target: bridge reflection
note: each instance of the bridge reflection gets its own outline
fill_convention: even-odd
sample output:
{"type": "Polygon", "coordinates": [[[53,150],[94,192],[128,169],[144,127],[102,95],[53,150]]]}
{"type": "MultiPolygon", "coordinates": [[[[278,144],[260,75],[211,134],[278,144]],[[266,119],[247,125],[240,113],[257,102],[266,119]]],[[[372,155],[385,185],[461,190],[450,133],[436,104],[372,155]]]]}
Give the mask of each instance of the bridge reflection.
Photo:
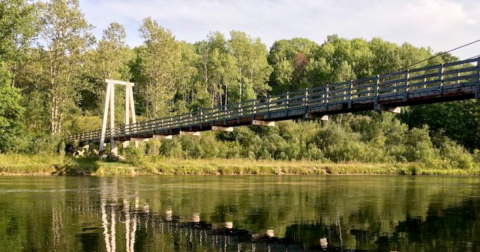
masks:
{"type": "Polygon", "coordinates": [[[328,247],[327,237],[317,238],[317,244],[312,244],[307,247],[303,243],[287,238],[275,237],[273,230],[267,230],[263,233],[252,233],[246,229],[234,228],[232,222],[212,223],[198,220],[198,213],[191,216],[175,216],[169,217],[167,213],[163,214],[157,214],[146,212],[140,208],[131,207],[125,200],[123,206],[116,206],[112,204],[102,204],[102,222],[104,229],[103,234],[105,241],[105,252],[117,251],[116,236],[115,230],[119,229],[124,230],[124,239],[126,252],[143,251],[144,247],[152,251],[156,249],[164,249],[163,251],[277,251],[351,251],[332,247],[328,247]],[[164,243],[148,244],[139,230],[144,228],[143,233],[149,233],[160,239],[164,243]]]}
{"type": "MultiPolygon", "coordinates": [[[[233,221],[215,222],[202,221],[200,212],[194,212],[190,215],[176,215],[173,209],[169,208],[163,212],[156,212],[150,211],[149,203],[142,203],[138,196],[123,199],[118,197],[116,186],[108,186],[106,182],[102,182],[100,209],[93,207],[79,207],[76,211],[81,214],[93,215],[97,214],[101,215],[102,229],[91,228],[90,233],[102,233],[106,252],[123,251],[123,247],[127,252],[142,251],[261,251],[347,251],[340,248],[328,247],[328,239],[324,237],[318,237],[317,242],[306,247],[302,242],[287,238],[276,237],[273,229],[268,229],[254,234],[248,230],[235,227],[233,221]],[[159,242],[151,243],[145,238],[152,234],[159,242]]],[[[84,243],[92,242],[85,238],[84,243]]]]}

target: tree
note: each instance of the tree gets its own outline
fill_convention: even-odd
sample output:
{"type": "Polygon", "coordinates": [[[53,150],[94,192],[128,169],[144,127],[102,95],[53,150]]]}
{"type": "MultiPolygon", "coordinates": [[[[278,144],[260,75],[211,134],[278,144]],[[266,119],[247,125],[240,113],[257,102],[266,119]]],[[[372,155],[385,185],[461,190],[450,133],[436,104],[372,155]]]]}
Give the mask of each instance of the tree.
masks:
{"type": "Polygon", "coordinates": [[[0,61],[6,61],[6,69],[11,72],[12,78],[11,85],[16,87],[16,76],[18,70],[27,56],[26,52],[36,32],[35,25],[34,4],[28,4],[26,0],[1,0],[0,5],[0,61]]]}
{"type": "Polygon", "coordinates": [[[199,107],[209,107],[217,105],[228,105],[228,90],[237,85],[240,78],[237,62],[236,60],[230,52],[227,41],[224,35],[219,32],[215,32],[207,35],[207,40],[199,42],[195,44],[196,51],[199,56],[199,58],[196,64],[198,70],[198,74],[196,78],[197,88],[197,98],[195,101],[199,107]]]}
{"type": "Polygon", "coordinates": [[[175,85],[176,93],[174,101],[176,110],[175,112],[179,113],[183,113],[187,112],[189,106],[192,102],[193,98],[193,89],[195,80],[194,77],[197,73],[196,63],[199,58],[195,51],[194,45],[181,41],[183,42],[180,42],[181,60],[174,65],[175,73],[174,77],[175,81],[175,85]]]}
{"type": "Polygon", "coordinates": [[[10,81],[11,81],[11,77],[5,67],[4,63],[0,62],[0,152],[4,152],[10,150],[15,149],[17,144],[17,138],[19,138],[23,132],[22,116],[24,109],[20,104],[20,96],[17,89],[11,86],[10,81]]]}
{"type": "Polygon", "coordinates": [[[97,76],[102,83],[104,82],[106,78],[111,79],[129,79],[130,75],[127,63],[128,63],[131,57],[131,54],[129,49],[125,42],[126,36],[125,28],[120,23],[112,22],[103,32],[103,37],[99,42],[96,49],[96,53],[94,57],[95,69],[97,73],[97,76]]]}
{"type": "Polygon", "coordinates": [[[478,100],[469,100],[467,101],[462,101],[424,105],[412,107],[405,111],[402,115],[402,120],[411,127],[420,127],[424,125],[428,125],[432,133],[444,133],[452,139],[471,149],[477,148],[480,144],[480,109],[478,100]]]}
{"type": "MultiPolygon", "coordinates": [[[[96,49],[89,52],[88,57],[88,71],[84,72],[92,86],[87,90],[82,93],[82,104],[82,109],[89,107],[94,109],[99,108],[97,114],[103,113],[103,107],[105,88],[106,84],[104,79],[126,80],[130,80],[131,76],[130,69],[128,65],[133,56],[133,54],[125,42],[126,34],[124,27],[120,23],[113,22],[103,31],[103,35],[101,39],[98,43],[96,49]]],[[[118,97],[121,99],[115,99],[116,107],[116,118],[123,121],[122,117],[126,112],[122,109],[124,106],[124,100],[120,98],[123,97],[124,90],[118,88],[118,97]]]]}
{"type": "Polygon", "coordinates": [[[24,133],[23,120],[23,114],[24,108],[20,105],[21,97],[19,91],[16,87],[15,83],[17,76],[17,71],[22,65],[24,61],[27,57],[26,52],[35,34],[34,23],[34,11],[33,4],[29,4],[23,0],[4,0],[0,2],[0,152],[11,150],[16,148],[18,144],[18,139],[24,133]]]}
{"type": "Polygon", "coordinates": [[[312,80],[307,78],[310,74],[313,65],[315,65],[315,57],[320,47],[318,44],[310,40],[303,38],[295,38],[288,40],[280,40],[275,42],[271,48],[268,55],[268,61],[271,66],[273,66],[273,71],[270,77],[270,84],[275,93],[291,91],[313,86],[312,80]]]}
{"type": "Polygon", "coordinates": [[[144,40],[145,46],[138,51],[138,62],[143,75],[142,82],[138,85],[144,99],[147,118],[156,118],[167,114],[170,110],[170,106],[175,94],[176,72],[176,66],[180,65],[181,52],[179,44],[175,39],[171,31],[167,30],[160,26],[157,22],[150,18],[145,18],[139,29],[140,35],[144,40]]]}
{"type": "Polygon", "coordinates": [[[92,27],[84,18],[83,14],[81,13],[78,0],[52,0],[51,2],[45,3],[39,3],[40,9],[40,47],[39,60],[43,65],[44,72],[42,74],[46,81],[40,84],[48,91],[47,96],[49,100],[49,121],[50,125],[49,130],[52,134],[59,134],[62,129],[62,123],[70,110],[76,106],[76,102],[79,98],[79,90],[83,88],[78,77],[82,70],[86,50],[93,44],[94,39],[90,32],[92,27]]]}
{"type": "Polygon", "coordinates": [[[228,46],[231,53],[236,60],[239,71],[240,78],[238,87],[235,88],[234,93],[238,101],[247,100],[255,97],[259,95],[265,96],[271,88],[268,84],[268,79],[272,71],[272,67],[267,63],[267,52],[266,47],[259,38],[253,39],[248,36],[243,32],[237,31],[232,31],[230,34],[231,38],[228,42],[228,46]]]}

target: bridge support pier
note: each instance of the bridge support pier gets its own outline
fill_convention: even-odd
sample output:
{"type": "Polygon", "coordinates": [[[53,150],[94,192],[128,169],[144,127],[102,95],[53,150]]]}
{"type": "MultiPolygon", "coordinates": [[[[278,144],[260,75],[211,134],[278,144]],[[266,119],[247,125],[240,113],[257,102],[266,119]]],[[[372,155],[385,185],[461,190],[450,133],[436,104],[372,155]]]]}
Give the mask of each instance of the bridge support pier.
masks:
{"type": "Polygon", "coordinates": [[[305,114],[304,118],[307,119],[311,119],[318,120],[318,119],[323,121],[327,121],[329,120],[329,116],[327,115],[322,115],[310,113],[306,113],[308,114],[305,114]]]}
{"type": "Polygon", "coordinates": [[[252,125],[262,126],[266,126],[271,127],[275,126],[275,122],[271,121],[265,121],[257,120],[253,120],[252,123],[252,125]]]}
{"type": "Polygon", "coordinates": [[[153,138],[156,139],[172,139],[172,135],[153,135],[153,138]]]}
{"type": "Polygon", "coordinates": [[[116,141],[111,141],[110,144],[110,155],[114,157],[117,157],[118,155],[118,147],[116,141]]]}
{"type": "Polygon", "coordinates": [[[135,142],[148,142],[150,138],[131,138],[130,141],[135,142]]]}
{"type": "Polygon", "coordinates": [[[180,131],[179,135],[183,135],[196,136],[200,136],[200,132],[196,132],[184,131],[180,131]]]}
{"type": "Polygon", "coordinates": [[[215,131],[233,132],[233,127],[224,127],[216,126],[212,126],[212,130],[215,131]]]}
{"type": "Polygon", "coordinates": [[[86,143],[86,144],[81,147],[81,148],[87,152],[87,154],[90,148],[90,143],[86,143]]]}
{"type": "Polygon", "coordinates": [[[376,111],[381,112],[385,112],[398,113],[396,114],[401,113],[401,109],[400,107],[388,106],[383,105],[379,104],[377,104],[374,109],[376,111]]]}
{"type": "Polygon", "coordinates": [[[121,148],[127,148],[129,146],[130,142],[131,141],[116,141],[117,146],[120,145],[123,147],[121,148]]]}

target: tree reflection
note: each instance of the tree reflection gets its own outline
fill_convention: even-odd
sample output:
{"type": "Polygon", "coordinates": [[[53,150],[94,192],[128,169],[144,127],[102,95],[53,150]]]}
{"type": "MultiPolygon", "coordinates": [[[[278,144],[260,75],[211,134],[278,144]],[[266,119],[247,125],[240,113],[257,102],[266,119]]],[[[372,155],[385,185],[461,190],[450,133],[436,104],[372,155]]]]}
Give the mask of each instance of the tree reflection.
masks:
{"type": "Polygon", "coordinates": [[[480,251],[480,242],[476,240],[480,229],[480,198],[476,197],[480,189],[476,185],[479,179],[434,179],[394,177],[371,178],[345,177],[328,181],[323,178],[301,178],[227,178],[223,181],[217,178],[176,178],[157,183],[146,178],[117,178],[65,179],[63,184],[53,180],[41,186],[55,189],[44,189],[40,186],[28,185],[22,191],[11,194],[0,202],[0,246],[7,251],[195,251],[302,251],[308,250],[329,251],[480,251]]]}

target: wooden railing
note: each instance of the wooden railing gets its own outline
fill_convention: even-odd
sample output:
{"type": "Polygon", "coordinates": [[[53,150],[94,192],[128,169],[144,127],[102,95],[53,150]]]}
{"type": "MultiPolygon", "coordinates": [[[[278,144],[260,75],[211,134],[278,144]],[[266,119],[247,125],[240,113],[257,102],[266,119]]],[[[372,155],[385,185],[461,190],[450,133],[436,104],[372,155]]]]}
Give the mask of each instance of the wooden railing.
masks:
{"type": "MultiPolygon", "coordinates": [[[[227,121],[260,117],[267,121],[272,121],[291,118],[302,114],[313,113],[323,114],[336,113],[345,113],[360,107],[374,109],[383,104],[402,106],[412,105],[409,101],[417,101],[417,103],[442,102],[441,97],[458,97],[458,99],[472,99],[472,94],[479,99],[480,87],[480,58],[466,60],[396,72],[384,75],[371,77],[291,92],[287,92],[280,95],[266,97],[210,108],[201,109],[190,113],[140,122],[129,125],[121,125],[113,130],[107,129],[105,139],[109,139],[112,135],[116,137],[132,137],[147,132],[168,132],[172,129],[191,129],[207,123],[215,125],[222,122],[227,126],[227,121]]],[[[80,133],[69,136],[69,141],[90,141],[99,140],[101,136],[101,130],[80,133]]]]}

